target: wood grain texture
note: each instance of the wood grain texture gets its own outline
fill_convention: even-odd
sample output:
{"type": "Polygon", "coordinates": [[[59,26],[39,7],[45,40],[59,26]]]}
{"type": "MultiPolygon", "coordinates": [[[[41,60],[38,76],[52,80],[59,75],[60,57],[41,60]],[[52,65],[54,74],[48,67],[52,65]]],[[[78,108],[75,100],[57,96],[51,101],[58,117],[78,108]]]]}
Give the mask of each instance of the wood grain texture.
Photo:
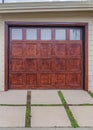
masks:
{"type": "Polygon", "coordinates": [[[60,43],[56,44],[46,43],[40,43],[34,44],[29,43],[29,44],[25,42],[22,44],[15,43],[13,47],[13,44],[11,40],[12,47],[11,45],[11,60],[10,81],[11,86],[14,85],[23,86],[24,89],[24,85],[30,87],[31,89],[35,87],[35,88],[39,89],[39,86],[41,86],[40,88],[58,88],[58,86],[61,86],[61,88],[66,88],[66,86],[69,86],[69,88],[72,88],[72,86],[76,86],[77,90],[78,88],[78,87],[82,86],[81,82],[82,78],[82,63],[81,65],[82,61],[81,49],[82,43],[80,44],[68,44],[68,42],[64,44],[60,43]],[[19,73],[21,72],[22,74],[19,73]],[[73,58],[74,56],[74,60],[73,58]]]}
{"type": "MultiPolygon", "coordinates": [[[[25,33],[23,30],[23,37],[22,41],[10,41],[10,54],[9,52],[10,57],[9,70],[10,83],[9,88],[12,89],[82,89],[82,80],[83,82],[82,75],[82,52],[82,41],[70,41],[69,38],[69,29],[67,29],[66,37],[66,41],[57,41],[53,39],[55,39],[54,30],[52,30],[52,40],[50,41],[39,41],[40,35],[39,33],[38,40],[36,41],[26,41],[25,33]]],[[[80,24],[76,23],[72,24],[67,24],[63,23],[63,25],[73,27],[73,25],[79,27],[84,27],[87,25],[85,24],[80,24]]],[[[62,26],[62,24],[61,23],[57,24],[56,22],[55,26],[62,26]]],[[[50,24],[46,24],[48,26],[53,26],[50,24]]],[[[85,74],[86,79],[87,77],[87,72],[85,74]]],[[[44,24],[40,26],[45,26],[45,22],[44,24]]],[[[34,25],[36,28],[36,23],[34,25]]],[[[85,65],[87,71],[87,65],[86,66],[85,65]]],[[[27,25],[25,26],[29,26],[31,25],[27,25]]],[[[16,24],[15,22],[14,27],[16,24]]],[[[10,25],[10,23],[7,24],[10,25]]]]}

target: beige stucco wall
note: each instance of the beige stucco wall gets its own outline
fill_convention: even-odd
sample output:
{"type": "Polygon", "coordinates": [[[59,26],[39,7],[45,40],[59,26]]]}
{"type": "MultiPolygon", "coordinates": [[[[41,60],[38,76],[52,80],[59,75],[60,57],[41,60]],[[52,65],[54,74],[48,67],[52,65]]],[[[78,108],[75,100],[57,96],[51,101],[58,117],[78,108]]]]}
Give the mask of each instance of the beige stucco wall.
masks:
{"type": "Polygon", "coordinates": [[[4,41],[5,43],[4,38],[4,22],[7,21],[22,21],[26,22],[24,21],[33,22],[87,22],[88,24],[88,28],[89,26],[88,31],[88,58],[89,68],[88,66],[89,73],[88,71],[89,78],[88,87],[89,85],[89,90],[93,90],[93,13],[91,12],[57,12],[51,13],[53,12],[49,13],[49,12],[47,13],[19,13],[15,14],[17,13],[11,14],[13,13],[9,14],[0,14],[0,91],[3,91],[4,89],[4,41]]]}

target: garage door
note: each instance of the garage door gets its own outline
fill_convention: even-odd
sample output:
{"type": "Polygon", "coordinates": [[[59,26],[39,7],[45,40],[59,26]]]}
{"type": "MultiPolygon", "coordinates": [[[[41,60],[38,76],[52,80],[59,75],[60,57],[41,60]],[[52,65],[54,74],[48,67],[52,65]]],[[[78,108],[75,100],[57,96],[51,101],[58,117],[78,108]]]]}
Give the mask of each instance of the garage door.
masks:
{"type": "Polygon", "coordinates": [[[10,43],[9,50],[10,48],[9,61],[9,85],[10,89],[82,89],[82,74],[83,76],[82,69],[82,40],[82,29],[80,28],[71,27],[66,28],[62,27],[35,27],[16,27],[18,28],[12,27],[10,30],[10,43]]]}

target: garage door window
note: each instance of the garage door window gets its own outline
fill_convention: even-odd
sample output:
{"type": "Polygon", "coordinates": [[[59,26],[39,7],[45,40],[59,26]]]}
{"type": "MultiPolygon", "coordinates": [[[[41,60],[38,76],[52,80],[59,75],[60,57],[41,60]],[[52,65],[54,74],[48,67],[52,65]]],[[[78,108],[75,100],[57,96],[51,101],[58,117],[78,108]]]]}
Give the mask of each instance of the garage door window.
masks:
{"type": "Polygon", "coordinates": [[[52,36],[51,38],[51,29],[41,29],[41,40],[51,40],[52,36]]]}
{"type": "Polygon", "coordinates": [[[22,29],[16,28],[17,29],[12,29],[12,40],[22,40],[22,29]]]}
{"type": "Polygon", "coordinates": [[[70,29],[70,40],[80,40],[80,29],[70,29]]]}
{"type": "Polygon", "coordinates": [[[55,40],[66,40],[66,30],[64,29],[55,29],[55,40]]]}
{"type": "Polygon", "coordinates": [[[37,29],[26,29],[26,40],[37,40],[37,29]]]}
{"type": "Polygon", "coordinates": [[[32,27],[34,28],[12,28],[11,31],[11,40],[36,40],[47,41],[51,41],[49,40],[53,41],[56,40],[61,41],[65,41],[69,40],[74,41],[80,41],[81,39],[81,34],[82,36],[81,31],[81,29],[79,28],[36,28],[32,27]]]}

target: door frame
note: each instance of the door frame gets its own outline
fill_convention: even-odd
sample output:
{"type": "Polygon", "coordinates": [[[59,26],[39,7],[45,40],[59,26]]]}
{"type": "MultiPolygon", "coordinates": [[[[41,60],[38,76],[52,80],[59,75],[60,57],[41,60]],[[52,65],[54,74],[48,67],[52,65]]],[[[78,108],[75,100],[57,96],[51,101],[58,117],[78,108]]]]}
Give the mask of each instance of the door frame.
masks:
{"type": "Polygon", "coordinates": [[[30,26],[35,27],[81,27],[83,31],[84,34],[82,35],[84,35],[83,42],[84,45],[82,45],[84,49],[83,48],[84,52],[83,50],[84,59],[83,61],[84,67],[83,65],[84,69],[83,76],[84,74],[83,83],[84,85],[83,86],[84,88],[83,89],[87,91],[88,91],[88,23],[84,23],[80,22],[81,23],[73,22],[13,22],[9,21],[11,22],[5,22],[5,57],[4,61],[5,69],[4,84],[4,89],[6,92],[9,88],[9,53],[10,55],[9,50],[9,39],[10,37],[9,32],[9,28],[12,27],[32,27],[30,26]]]}

